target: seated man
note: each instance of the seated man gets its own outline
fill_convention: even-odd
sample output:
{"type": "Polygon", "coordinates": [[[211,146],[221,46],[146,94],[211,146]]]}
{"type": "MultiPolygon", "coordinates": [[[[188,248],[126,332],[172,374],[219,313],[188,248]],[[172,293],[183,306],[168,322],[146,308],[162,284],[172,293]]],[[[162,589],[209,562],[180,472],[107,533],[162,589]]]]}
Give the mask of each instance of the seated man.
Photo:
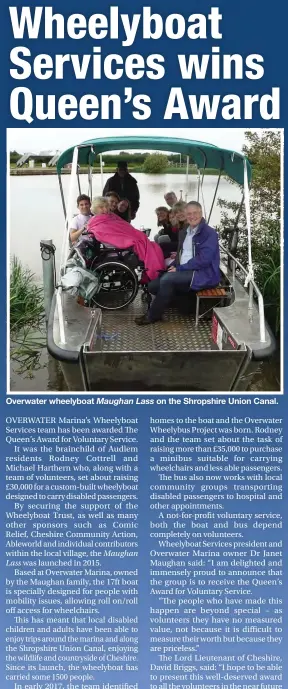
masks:
{"type": "Polygon", "coordinates": [[[136,325],[146,325],[161,320],[164,312],[177,292],[195,292],[201,289],[218,286],[220,279],[220,257],[218,237],[216,231],[207,224],[202,216],[202,208],[200,204],[192,201],[186,205],[186,218],[188,225],[187,229],[183,230],[179,233],[179,243],[177,255],[174,264],[170,266],[167,272],[159,278],[150,282],[148,288],[150,293],[156,295],[148,312],[144,315],[135,319],[136,325]]]}
{"type": "Polygon", "coordinates": [[[70,232],[69,231],[71,243],[73,244],[78,241],[79,237],[86,228],[87,224],[89,220],[92,216],[91,209],[91,202],[89,196],[82,194],[77,197],[77,206],[80,213],[74,217],[71,223],[70,232]]]}
{"type": "Polygon", "coordinates": [[[173,191],[166,193],[164,196],[164,198],[167,204],[171,209],[176,202],[177,202],[177,198],[175,193],[173,191]]]}

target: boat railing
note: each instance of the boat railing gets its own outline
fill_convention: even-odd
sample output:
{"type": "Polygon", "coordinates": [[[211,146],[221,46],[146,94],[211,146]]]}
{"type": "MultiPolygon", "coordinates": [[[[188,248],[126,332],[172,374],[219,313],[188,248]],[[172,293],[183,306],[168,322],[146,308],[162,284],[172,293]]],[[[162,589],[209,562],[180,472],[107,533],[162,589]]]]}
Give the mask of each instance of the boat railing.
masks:
{"type": "Polygon", "coordinates": [[[62,345],[66,344],[65,325],[64,315],[63,313],[62,294],[62,289],[61,285],[59,285],[56,290],[56,302],[58,314],[59,334],[59,338],[60,342],[62,345]]]}
{"type": "Polygon", "coordinates": [[[242,272],[247,282],[249,298],[248,307],[248,318],[251,323],[253,320],[253,293],[256,294],[258,304],[259,322],[259,328],[260,342],[265,342],[266,338],[265,317],[263,296],[259,288],[253,278],[238,259],[225,247],[220,240],[220,247],[230,259],[232,263],[231,273],[232,281],[232,285],[235,280],[236,272],[236,266],[242,272]]]}

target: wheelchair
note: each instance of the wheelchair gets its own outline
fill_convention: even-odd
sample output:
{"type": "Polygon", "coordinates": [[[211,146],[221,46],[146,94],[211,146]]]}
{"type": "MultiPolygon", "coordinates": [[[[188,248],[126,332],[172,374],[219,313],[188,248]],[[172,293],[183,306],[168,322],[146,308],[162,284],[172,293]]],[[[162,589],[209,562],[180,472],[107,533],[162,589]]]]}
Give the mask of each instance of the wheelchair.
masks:
{"type": "MultiPolygon", "coordinates": [[[[86,270],[93,274],[93,278],[97,277],[98,281],[98,287],[96,291],[86,299],[84,299],[84,305],[93,308],[97,308],[114,311],[122,309],[126,307],[134,301],[140,288],[141,290],[141,300],[149,306],[151,299],[148,289],[148,280],[146,274],[144,263],[139,260],[132,248],[124,249],[119,249],[101,244],[94,239],[92,243],[90,237],[84,235],[73,250],[81,261],[85,263],[86,270]]],[[[149,229],[144,232],[150,234],[149,229]]]]}

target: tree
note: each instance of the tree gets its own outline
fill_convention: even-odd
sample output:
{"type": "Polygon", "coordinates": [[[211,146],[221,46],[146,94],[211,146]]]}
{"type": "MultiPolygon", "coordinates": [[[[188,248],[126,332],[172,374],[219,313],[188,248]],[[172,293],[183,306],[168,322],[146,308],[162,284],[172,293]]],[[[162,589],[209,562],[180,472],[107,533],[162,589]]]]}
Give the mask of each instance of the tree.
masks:
{"type": "Polygon", "coordinates": [[[20,158],[22,154],[20,154],[16,151],[12,151],[11,153],[10,151],[10,164],[16,163],[20,158]]]}
{"type": "Polygon", "coordinates": [[[168,159],[166,155],[158,153],[156,153],[148,156],[145,160],[143,166],[143,171],[147,173],[161,173],[165,171],[168,166],[168,159]]]}
{"type": "MultiPolygon", "coordinates": [[[[267,318],[275,333],[279,334],[280,324],[280,304],[281,290],[280,286],[281,268],[280,226],[281,214],[281,186],[280,173],[281,151],[281,135],[279,131],[264,131],[260,133],[249,131],[245,132],[245,143],[243,151],[252,164],[252,179],[250,192],[252,239],[252,251],[255,273],[255,279],[263,294],[267,318]]],[[[239,257],[243,264],[247,266],[247,237],[245,209],[243,205],[239,218],[239,257]]],[[[239,204],[219,199],[218,203],[221,208],[221,224],[220,229],[231,225],[231,218],[235,218],[239,208],[239,204]]]]}
{"type": "MultiPolygon", "coordinates": [[[[119,160],[124,160],[128,163],[128,167],[132,166],[141,166],[144,162],[148,154],[139,152],[131,154],[122,150],[119,154],[103,154],[102,159],[106,166],[113,167],[117,167],[119,160]]],[[[99,167],[100,163],[100,155],[96,155],[94,162],[94,166],[99,167]]]]}

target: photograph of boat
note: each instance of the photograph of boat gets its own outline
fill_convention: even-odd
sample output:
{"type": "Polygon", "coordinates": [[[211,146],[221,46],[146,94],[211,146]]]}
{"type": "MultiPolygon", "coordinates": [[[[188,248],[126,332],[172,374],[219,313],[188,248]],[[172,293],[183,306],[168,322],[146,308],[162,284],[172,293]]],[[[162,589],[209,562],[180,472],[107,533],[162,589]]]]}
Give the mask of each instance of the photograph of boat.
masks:
{"type": "MultiPolygon", "coordinates": [[[[49,240],[43,240],[42,245],[46,276],[47,346],[50,356],[60,364],[67,390],[78,391],[227,392],[248,390],[259,363],[271,359],[276,347],[275,338],[265,318],[263,295],[255,282],[251,239],[250,184],[253,171],[248,158],[242,153],[200,141],[162,136],[142,136],[140,131],[136,136],[116,136],[90,139],[67,149],[59,155],[56,164],[64,221],[63,243],[58,271],[55,276],[55,257],[49,240]],[[159,295],[153,301],[149,281],[155,277],[147,266],[147,256],[153,254],[160,280],[174,269],[180,233],[175,246],[164,228],[155,239],[155,229],[146,224],[137,230],[137,189],[131,189],[130,217],[113,213],[115,233],[101,203],[115,193],[121,203],[121,184],[127,171],[104,180],[103,154],[121,150],[176,153],[185,163],[183,190],[175,198],[177,207],[183,206],[198,214],[195,244],[204,223],[208,228],[222,178],[230,178],[240,186],[241,200],[235,219],[216,240],[219,251],[219,275],[202,284],[196,269],[196,288],[174,295],[166,306],[162,317],[145,323],[159,295]],[[82,196],[92,200],[92,218],[88,216],[84,231],[75,229],[76,241],[71,241],[76,202],[82,196]],[[245,268],[238,255],[239,230],[238,225],[240,210],[246,217],[246,243],[247,259],[245,268]],[[205,200],[205,176],[210,170],[217,171],[212,199],[208,206],[205,200]],[[104,195],[95,197],[93,167],[96,157],[100,164],[101,187],[104,195]],[[196,168],[195,196],[188,193],[191,165],[196,168]],[[87,181],[83,185],[83,168],[87,169],[87,181]]],[[[183,231],[182,253],[185,249],[186,224],[183,231]]],[[[167,207],[166,195],[159,208],[167,207]]]]}

